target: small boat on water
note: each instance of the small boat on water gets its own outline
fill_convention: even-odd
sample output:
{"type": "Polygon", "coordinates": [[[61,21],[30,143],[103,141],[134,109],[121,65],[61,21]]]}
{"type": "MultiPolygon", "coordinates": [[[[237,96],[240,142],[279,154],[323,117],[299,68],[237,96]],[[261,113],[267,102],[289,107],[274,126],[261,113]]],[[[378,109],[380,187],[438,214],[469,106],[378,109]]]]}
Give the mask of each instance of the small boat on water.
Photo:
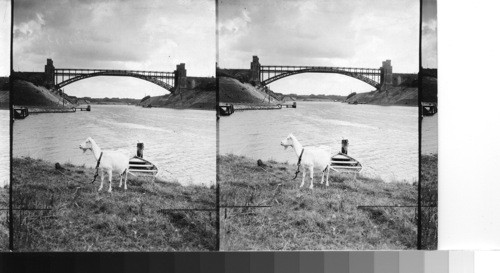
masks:
{"type": "Polygon", "coordinates": [[[23,119],[29,116],[29,112],[28,108],[24,107],[15,107],[15,105],[12,109],[13,113],[13,118],[16,119],[23,119]]]}
{"type": "Polygon", "coordinates": [[[437,103],[429,102],[421,102],[422,114],[422,116],[431,116],[437,113],[437,103]]]}
{"type": "Polygon", "coordinates": [[[227,104],[225,105],[219,105],[218,107],[219,115],[222,116],[228,116],[234,113],[234,106],[231,104],[227,104]]]}
{"type": "Polygon", "coordinates": [[[150,162],[140,157],[134,156],[129,161],[129,172],[134,175],[137,176],[156,177],[158,170],[156,166],[150,162]]]}
{"type": "Polygon", "coordinates": [[[331,169],[337,172],[355,173],[359,173],[362,169],[362,166],[360,162],[344,153],[339,152],[338,154],[332,156],[331,158],[330,169],[331,169]]]}

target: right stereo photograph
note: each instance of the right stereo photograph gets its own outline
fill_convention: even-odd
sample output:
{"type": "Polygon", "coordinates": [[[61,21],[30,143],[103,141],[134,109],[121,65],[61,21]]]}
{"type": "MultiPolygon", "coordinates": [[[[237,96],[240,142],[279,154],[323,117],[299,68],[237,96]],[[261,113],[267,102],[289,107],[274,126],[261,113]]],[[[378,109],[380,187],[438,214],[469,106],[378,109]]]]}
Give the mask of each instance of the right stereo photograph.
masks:
{"type": "Polygon", "coordinates": [[[437,249],[437,149],[436,96],[435,41],[436,21],[435,4],[417,0],[351,1],[220,1],[218,5],[218,53],[217,74],[219,90],[218,113],[219,134],[218,143],[218,177],[220,192],[220,250],[370,250],[437,249]],[[421,66],[419,57],[421,44],[426,56],[431,55],[421,66]],[[418,90],[423,85],[428,91],[418,90]]]}
{"type": "Polygon", "coordinates": [[[438,98],[438,87],[437,80],[438,76],[437,61],[437,0],[422,0],[421,25],[421,64],[419,76],[419,92],[421,115],[420,114],[421,134],[421,154],[420,173],[422,217],[422,249],[437,249],[438,197],[438,98]]]}

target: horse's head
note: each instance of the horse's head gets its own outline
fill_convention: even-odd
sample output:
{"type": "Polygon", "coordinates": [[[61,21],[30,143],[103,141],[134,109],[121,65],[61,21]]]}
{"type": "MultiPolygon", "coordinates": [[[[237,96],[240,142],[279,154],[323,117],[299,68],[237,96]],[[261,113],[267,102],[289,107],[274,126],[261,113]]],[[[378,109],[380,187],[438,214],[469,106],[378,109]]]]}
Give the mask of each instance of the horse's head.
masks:
{"type": "Polygon", "coordinates": [[[83,153],[85,153],[87,149],[88,149],[92,150],[93,146],[93,142],[94,142],[92,138],[90,137],[89,136],[86,140],[79,145],[79,148],[83,150],[83,153]]]}
{"type": "Polygon", "coordinates": [[[281,146],[284,146],[284,150],[285,149],[290,146],[293,146],[294,140],[295,137],[290,133],[286,138],[281,141],[281,146]]]}

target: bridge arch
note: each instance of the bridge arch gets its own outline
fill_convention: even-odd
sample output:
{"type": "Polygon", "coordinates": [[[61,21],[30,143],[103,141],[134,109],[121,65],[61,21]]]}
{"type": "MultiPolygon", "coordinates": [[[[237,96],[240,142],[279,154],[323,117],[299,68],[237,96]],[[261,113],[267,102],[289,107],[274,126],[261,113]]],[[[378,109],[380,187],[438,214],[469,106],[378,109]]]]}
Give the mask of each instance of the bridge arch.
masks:
{"type": "Polygon", "coordinates": [[[380,89],[382,85],[378,82],[370,78],[363,75],[363,74],[350,71],[346,70],[331,68],[306,68],[302,69],[297,70],[284,72],[273,76],[261,81],[261,84],[265,86],[275,81],[291,76],[304,73],[331,73],[340,74],[354,78],[364,82],[376,88],[376,89],[380,89]]]}
{"type": "Polygon", "coordinates": [[[55,86],[57,90],[65,86],[78,81],[89,78],[101,76],[113,76],[128,77],[132,77],[148,81],[157,85],[171,92],[175,91],[174,90],[174,86],[170,85],[170,84],[160,80],[157,77],[128,72],[118,71],[101,71],[93,73],[83,74],[78,75],[58,83],[55,86]]]}

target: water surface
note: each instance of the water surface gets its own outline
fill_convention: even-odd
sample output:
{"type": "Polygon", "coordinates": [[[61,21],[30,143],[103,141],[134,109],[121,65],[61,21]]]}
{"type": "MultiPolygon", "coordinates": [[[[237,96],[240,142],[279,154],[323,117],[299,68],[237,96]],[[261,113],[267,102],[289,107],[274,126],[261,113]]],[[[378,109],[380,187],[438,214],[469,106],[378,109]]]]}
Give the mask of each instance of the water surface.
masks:
{"type": "Polygon", "coordinates": [[[362,173],[367,176],[381,178],[388,182],[405,180],[412,183],[418,179],[418,107],[359,105],[352,105],[336,102],[297,102],[297,109],[268,110],[236,112],[228,117],[220,117],[220,154],[232,153],[247,156],[254,159],[274,160],[296,164],[298,158],[291,149],[284,150],[279,144],[289,133],[293,133],[303,145],[321,146],[336,153],[340,150],[342,138],[346,138],[350,141],[349,154],[360,161],[364,167],[362,173]]]}
{"type": "Polygon", "coordinates": [[[193,110],[181,110],[161,108],[144,108],[135,106],[115,105],[92,105],[92,112],[87,112],[44,114],[31,115],[23,120],[16,121],[14,125],[14,142],[13,153],[15,157],[26,156],[47,160],[51,162],[70,163],[91,167],[95,167],[96,161],[91,152],[84,153],[77,147],[90,135],[102,149],[123,150],[129,151],[130,155],[135,155],[137,142],[145,143],[144,158],[150,161],[158,167],[160,178],[175,180],[184,185],[194,184],[207,186],[215,183],[216,134],[215,125],[215,113],[211,111],[193,110]]]}
{"type": "Polygon", "coordinates": [[[2,188],[9,184],[10,172],[9,173],[10,167],[10,148],[9,150],[10,145],[9,112],[8,110],[0,110],[0,188],[2,188]]]}
{"type": "Polygon", "coordinates": [[[422,120],[422,145],[421,149],[423,154],[438,154],[438,114],[434,114],[433,116],[425,116],[422,120]]]}

